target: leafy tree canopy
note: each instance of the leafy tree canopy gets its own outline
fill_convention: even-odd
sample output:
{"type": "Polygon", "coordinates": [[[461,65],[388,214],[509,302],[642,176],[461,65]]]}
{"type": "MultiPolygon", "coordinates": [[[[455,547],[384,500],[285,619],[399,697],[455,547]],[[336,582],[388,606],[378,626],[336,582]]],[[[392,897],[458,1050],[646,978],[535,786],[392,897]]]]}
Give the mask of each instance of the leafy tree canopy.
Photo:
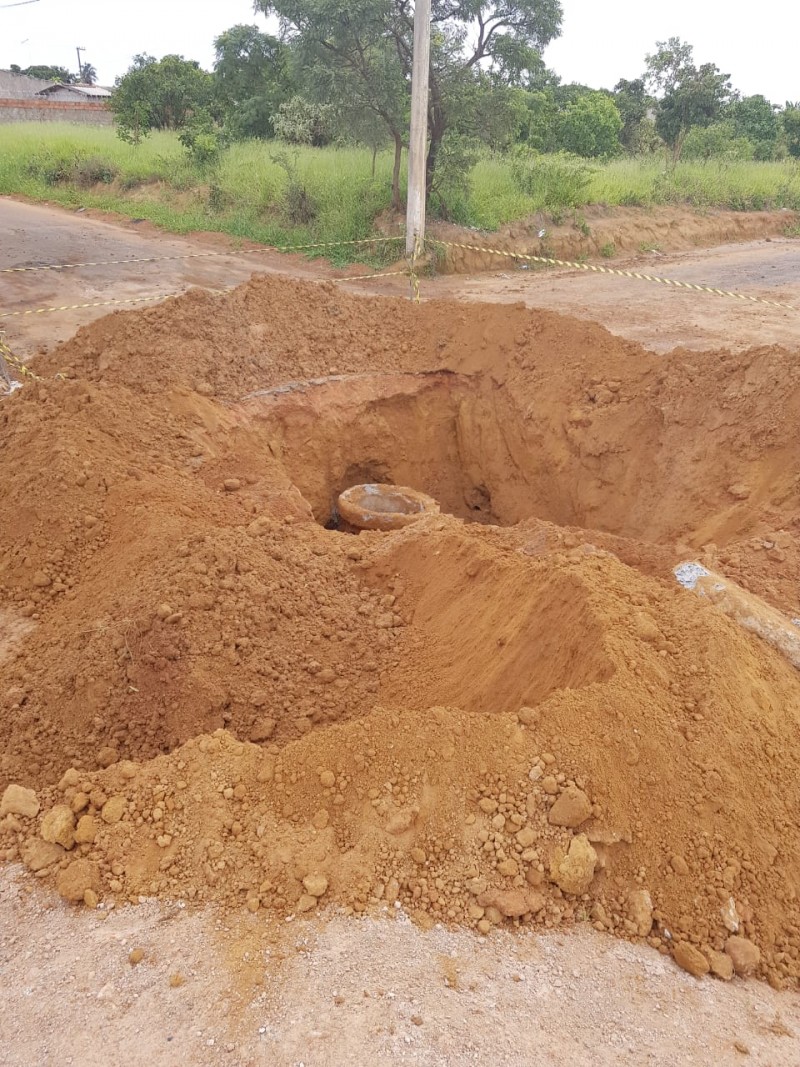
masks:
{"type": "Polygon", "coordinates": [[[226,126],[235,137],[273,137],[275,132],[273,118],[282,104],[291,97],[294,88],[289,51],[279,39],[262,32],[254,25],[235,25],[217,37],[214,43],[216,56],[214,70],[217,94],[225,115],[226,126]]]}
{"type": "Polygon", "coordinates": [[[755,158],[768,159],[773,157],[780,130],[778,108],[761,94],[735,99],[726,110],[726,116],[732,123],[734,137],[745,138],[753,144],[755,158]]]}
{"type": "Polygon", "coordinates": [[[684,141],[690,129],[695,126],[708,126],[718,119],[723,109],[732,99],[732,90],[729,75],[721,73],[714,64],[708,63],[698,67],[694,64],[692,46],[676,37],[664,42],[657,42],[655,53],[646,57],[647,70],[644,79],[657,95],[656,130],[671,149],[674,162],[679,159],[684,141]]]}
{"type": "Polygon", "coordinates": [[[561,118],[559,133],[560,147],[568,152],[584,157],[611,157],[620,151],[619,136],[623,123],[619,110],[613,100],[605,93],[599,91],[582,94],[567,106],[561,118]]]}
{"type": "Polygon", "coordinates": [[[10,68],[11,72],[42,80],[65,84],[73,84],[79,81],[78,76],[61,66],[39,65],[34,65],[23,69],[18,65],[12,64],[10,68]]]}
{"type": "Polygon", "coordinates": [[[296,95],[281,105],[274,119],[276,135],[289,144],[321,147],[331,143],[334,137],[335,123],[334,109],[330,105],[318,104],[307,100],[300,95],[296,95]]]}
{"type": "Polygon", "coordinates": [[[211,75],[203,71],[197,62],[186,60],[182,56],[168,55],[159,60],[145,54],[134,56],[132,65],[128,72],[117,80],[116,89],[111,99],[111,108],[114,113],[119,136],[136,143],[153,129],[181,129],[193,114],[209,107],[213,96],[213,81],[211,75]]]}
{"type": "Polygon", "coordinates": [[[84,63],[82,66],[81,73],[82,77],[81,80],[83,84],[90,85],[95,85],[97,81],[97,72],[95,67],[90,63],[84,63]]]}
{"type": "Polygon", "coordinates": [[[630,80],[622,79],[614,86],[614,101],[619,111],[622,121],[622,128],[619,135],[622,145],[629,151],[635,151],[639,144],[641,127],[655,103],[648,93],[644,78],[630,80]]]}
{"type": "MultiPolygon", "coordinates": [[[[340,103],[348,99],[381,118],[395,143],[396,157],[394,192],[396,207],[399,194],[399,156],[407,126],[409,84],[412,64],[413,10],[411,0],[255,0],[255,11],[279,16],[283,40],[293,42],[305,59],[318,89],[326,91],[325,99],[340,103]]],[[[446,132],[455,125],[460,99],[474,88],[475,79],[484,76],[503,86],[524,86],[542,73],[541,50],[560,33],[562,10],[558,0],[433,0],[429,121],[428,185],[430,189],[437,158],[446,132]]]]}
{"type": "Polygon", "coordinates": [[[788,151],[793,158],[800,158],[800,101],[793,103],[787,102],[782,115],[782,125],[788,151]]]}

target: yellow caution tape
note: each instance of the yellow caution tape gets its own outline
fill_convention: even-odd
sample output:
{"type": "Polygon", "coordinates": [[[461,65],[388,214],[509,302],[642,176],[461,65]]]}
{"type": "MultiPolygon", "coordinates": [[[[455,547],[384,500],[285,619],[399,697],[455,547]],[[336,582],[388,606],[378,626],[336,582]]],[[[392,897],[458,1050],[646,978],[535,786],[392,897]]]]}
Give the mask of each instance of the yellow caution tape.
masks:
{"type": "Polygon", "coordinates": [[[316,281],[332,281],[342,283],[357,281],[369,280],[387,277],[400,276],[408,276],[409,273],[407,269],[402,270],[368,274],[356,276],[349,276],[327,279],[313,279],[316,281]]]}
{"type": "Polygon", "coordinates": [[[428,239],[428,244],[462,249],[514,259],[540,263],[553,266],[572,268],[588,272],[599,273],[649,282],[721,296],[796,312],[800,309],[790,304],[709,286],[631,271],[591,264],[515,252],[462,243],[441,241],[437,239],[428,239]]]}
{"type": "Polygon", "coordinates": [[[15,273],[68,270],[78,268],[150,263],[220,257],[230,257],[271,252],[287,253],[312,250],[392,242],[404,240],[403,236],[381,237],[343,241],[319,242],[297,245],[275,246],[261,246],[250,249],[219,251],[209,251],[166,256],[138,257],[117,260],[77,262],[73,263],[0,268],[0,273],[15,273]]]}
{"type": "MultiPolygon", "coordinates": [[[[459,242],[449,242],[428,238],[425,244],[448,248],[456,248],[511,259],[632,279],[715,295],[792,311],[800,311],[795,305],[710,286],[596,264],[565,260],[459,242]]],[[[393,242],[404,240],[404,236],[375,236],[370,238],[345,241],[317,242],[298,245],[266,246],[251,249],[220,251],[208,251],[169,256],[135,257],[120,260],[92,261],[36,266],[0,268],[0,273],[16,273],[65,270],[78,268],[152,263],[258,254],[266,252],[286,253],[393,242]]],[[[70,310],[118,305],[161,299],[163,297],[149,296],[138,298],[33,309],[24,311],[0,313],[0,319],[70,310]]],[[[413,259],[407,270],[377,273],[330,279],[338,282],[359,281],[405,274],[410,278],[413,302],[420,302],[419,281],[413,259]]]]}
{"type": "Polygon", "coordinates": [[[0,339],[0,353],[6,362],[24,376],[36,381],[44,380],[32,371],[14,355],[10,348],[0,339]]]}
{"type": "MultiPolygon", "coordinates": [[[[160,301],[184,294],[180,291],[172,294],[151,295],[135,298],[119,299],[97,302],[80,303],[69,305],[54,306],[0,313],[0,319],[23,317],[74,310],[95,308],[131,304],[152,301],[160,301]]],[[[409,271],[405,270],[342,277],[311,279],[306,279],[320,284],[328,281],[340,283],[369,280],[394,276],[407,275],[409,271]]],[[[232,291],[228,290],[214,290],[220,292],[232,291]]]]}
{"type": "Polygon", "coordinates": [[[28,315],[47,315],[51,312],[73,312],[79,308],[86,307],[110,307],[114,304],[140,304],[147,300],[163,300],[171,296],[180,296],[180,293],[171,293],[167,292],[154,297],[132,297],[127,300],[101,300],[96,303],[84,304],[61,304],[57,307],[31,307],[21,312],[0,312],[0,319],[13,319],[28,315]]]}
{"type": "Polygon", "coordinates": [[[408,269],[411,291],[411,298],[412,302],[419,304],[421,300],[419,279],[417,271],[417,261],[421,253],[424,253],[424,243],[417,235],[414,246],[408,259],[408,269]]]}

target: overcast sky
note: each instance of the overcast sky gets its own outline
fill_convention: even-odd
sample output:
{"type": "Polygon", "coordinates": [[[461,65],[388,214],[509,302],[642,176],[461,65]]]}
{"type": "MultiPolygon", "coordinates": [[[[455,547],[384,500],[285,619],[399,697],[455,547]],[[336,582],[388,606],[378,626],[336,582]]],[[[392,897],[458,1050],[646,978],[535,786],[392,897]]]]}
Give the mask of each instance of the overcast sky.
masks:
{"type": "MultiPolygon", "coordinates": [[[[697,62],[712,61],[732,77],[734,86],[746,94],[763,93],[775,103],[800,100],[800,65],[796,59],[800,32],[800,4],[795,0],[762,0],[753,8],[738,7],[729,0],[675,0],[663,5],[637,0],[562,0],[564,15],[563,35],[546,51],[546,62],[566,81],[578,81],[597,87],[611,88],[620,77],[633,78],[642,72],[645,56],[657,40],[678,35],[694,45],[697,62]]],[[[127,68],[134,53],[147,52],[158,57],[173,52],[198,60],[207,68],[213,63],[213,37],[237,22],[266,22],[253,16],[251,0],[139,0],[124,6],[113,0],[42,0],[24,6],[6,7],[14,0],[0,0],[0,65],[55,64],[77,69],[75,46],[86,47],[85,60],[96,66],[101,83],[109,84],[127,68]]]]}

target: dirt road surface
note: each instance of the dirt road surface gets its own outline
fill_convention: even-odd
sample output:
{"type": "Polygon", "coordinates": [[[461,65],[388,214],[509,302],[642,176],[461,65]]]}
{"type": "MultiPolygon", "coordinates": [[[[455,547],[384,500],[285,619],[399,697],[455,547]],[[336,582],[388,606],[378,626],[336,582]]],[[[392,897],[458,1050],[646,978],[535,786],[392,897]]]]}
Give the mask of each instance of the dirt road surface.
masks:
{"type": "MultiPolygon", "coordinates": [[[[161,233],[148,224],[111,222],[56,208],[0,199],[0,268],[224,252],[211,258],[178,259],[159,262],[0,275],[0,312],[153,296],[154,301],[196,285],[221,290],[247,280],[254,272],[282,273],[304,278],[326,278],[343,275],[322,261],[310,262],[301,256],[267,252],[243,254],[234,250],[230,239],[213,233],[183,238],[161,233]]],[[[525,270],[500,259],[497,270],[468,276],[456,275],[422,279],[422,297],[523,303],[599,322],[612,331],[660,352],[681,346],[701,351],[723,345],[738,349],[766,343],[794,345],[800,336],[800,313],[628,279],[573,271],[525,270]]],[[[638,271],[731,290],[800,307],[800,240],[775,238],[672,255],[649,253],[625,260],[603,261],[606,267],[631,267],[638,271]]],[[[0,319],[12,348],[26,356],[71,336],[79,326],[109,312],[113,307],[75,309],[57,313],[0,319]]],[[[405,295],[409,290],[404,278],[388,278],[362,283],[345,283],[354,291],[405,295]]]]}
{"type": "MultiPolygon", "coordinates": [[[[424,935],[406,921],[293,922],[271,927],[262,918],[149,904],[110,911],[77,911],[33,886],[31,878],[6,867],[0,875],[0,1018],[4,1019],[1,1060],[10,1067],[73,1064],[89,1067],[155,1065],[317,1067],[344,1063],[454,1067],[467,1064],[591,1067],[608,1064],[699,1065],[754,1064],[775,1067],[800,1063],[800,997],[753,982],[698,982],[655,951],[640,949],[587,930],[545,937],[452,933],[436,927],[424,935]],[[134,949],[143,951],[141,963],[128,962],[134,949]]],[[[153,264],[0,275],[0,311],[14,311],[45,306],[174,294],[194,285],[221,289],[245,280],[256,270],[330,278],[331,268],[269,253],[248,256],[229,251],[226,238],[163,236],[150,227],[114,224],[80,214],[3,200],[0,204],[0,267],[222,251],[220,258],[174,260],[153,264]]],[[[663,351],[680,344],[699,349],[720,345],[797,344],[800,314],[708,296],[680,293],[634,281],[577,274],[529,272],[509,267],[473,277],[445,277],[422,281],[425,297],[520,302],[600,321],[613,331],[663,351]]],[[[773,240],[670,256],[638,257],[638,265],[649,272],[731,288],[800,305],[800,242],[773,240]]],[[[11,319],[1,321],[13,348],[28,355],[71,335],[78,326],[108,312],[102,307],[11,319]]],[[[392,279],[355,285],[366,292],[403,293],[406,283],[392,279]]]]}
{"type": "MultiPolygon", "coordinates": [[[[572,271],[525,270],[508,265],[486,275],[440,277],[425,286],[426,295],[470,300],[518,302],[597,321],[613,332],[639,342],[654,351],[665,352],[681,346],[699,351],[724,345],[736,350],[766,343],[795,345],[800,337],[800,312],[612,276],[572,271]]],[[[606,261],[603,265],[732,291],[800,307],[800,242],[786,237],[669,255],[643,254],[630,261],[606,261]]]]}
{"type": "MultiPolygon", "coordinates": [[[[230,250],[234,243],[227,237],[210,234],[187,239],[163,234],[146,222],[110,222],[78,212],[1,198],[0,203],[0,268],[45,266],[73,263],[103,263],[151,257],[184,257],[190,255],[198,258],[167,259],[154,263],[119,263],[59,271],[52,270],[0,275],[0,313],[24,311],[36,308],[152,297],[152,301],[120,306],[142,306],[197,286],[213,289],[229,288],[249,279],[253,273],[289,273],[297,277],[323,277],[330,273],[326,265],[313,265],[299,256],[267,252],[245,255],[230,250]]],[[[109,313],[114,307],[98,307],[0,320],[14,349],[27,354],[72,336],[79,326],[109,313]]]]}

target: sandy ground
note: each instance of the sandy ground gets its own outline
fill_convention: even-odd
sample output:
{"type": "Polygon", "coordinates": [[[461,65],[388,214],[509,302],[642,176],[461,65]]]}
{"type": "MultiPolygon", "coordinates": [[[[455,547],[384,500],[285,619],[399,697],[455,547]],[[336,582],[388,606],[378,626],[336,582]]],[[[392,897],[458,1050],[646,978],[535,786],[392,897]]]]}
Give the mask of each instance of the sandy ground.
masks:
{"type": "MultiPolygon", "coordinates": [[[[184,238],[163,234],[147,223],[123,225],[56,208],[0,198],[0,267],[184,255],[211,251],[227,253],[213,257],[73,270],[0,275],[0,312],[151,296],[157,300],[196,285],[221,289],[244,282],[255,272],[283,273],[306,278],[328,278],[337,274],[327,264],[274,253],[243,254],[228,250],[232,241],[220,235],[205,234],[184,238]]],[[[523,303],[598,321],[615,333],[640,342],[657,351],[667,351],[679,345],[698,350],[725,345],[738,350],[763,343],[797,344],[800,313],[627,279],[568,271],[522,270],[501,259],[497,270],[467,277],[462,275],[422,279],[422,297],[523,303]]],[[[764,239],[747,243],[673,254],[646,254],[602,263],[734,290],[800,307],[800,241],[787,238],[764,239]]],[[[100,307],[0,320],[12,349],[26,356],[71,336],[79,326],[114,310],[100,307]]],[[[387,278],[363,283],[345,282],[351,290],[407,296],[409,286],[404,278],[387,278]]]]}
{"type": "Polygon", "coordinates": [[[512,1067],[529,1064],[603,1067],[625,1063],[658,1066],[752,1064],[793,1067],[800,1061],[800,994],[775,994],[765,984],[697,982],[663,956],[585,930],[543,937],[498,934],[487,939],[437,928],[422,934],[402,916],[380,920],[295,922],[269,927],[260,918],[202,913],[150,903],[113,912],[80,913],[32,888],[16,871],[6,868],[0,882],[0,1015],[4,1020],[2,1062],[9,1067],[76,1064],[85,1067],[170,1065],[324,1067],[343,1064],[512,1067]],[[144,954],[140,963],[128,962],[136,949],[144,954]]]}
{"type": "MultiPolygon", "coordinates": [[[[735,351],[766,343],[794,346],[800,333],[800,311],[792,311],[705,294],[687,292],[652,283],[609,276],[570,271],[528,271],[508,265],[488,275],[438,277],[425,285],[426,295],[480,301],[517,302],[599,322],[614,333],[639,342],[654,351],[665,352],[679,346],[701,351],[724,344],[735,351]]],[[[601,265],[735,291],[800,307],[800,241],[787,238],[774,238],[708,249],[664,255],[646,254],[623,260],[604,261],[601,265]]]]}
{"type": "MultiPolygon", "coordinates": [[[[753,1064],[776,1067],[800,1064],[800,996],[751,982],[697,982],[653,950],[639,949],[587,930],[549,937],[494,935],[486,940],[438,929],[423,934],[401,917],[356,922],[333,916],[326,924],[293,922],[277,927],[247,914],[233,916],[146,903],[114,912],[74,910],[36,888],[32,880],[7,867],[0,874],[0,1063],[14,1067],[72,1064],[90,1067],[154,1065],[264,1065],[393,1064],[456,1065],[753,1064]],[[133,949],[144,951],[140,964],[128,962],[133,949]]],[[[423,282],[424,296],[523,302],[601,321],[615,332],[655,347],[798,343],[796,313],[671,291],[633,281],[508,269],[469,278],[447,277],[423,282]]],[[[160,297],[197,284],[219,289],[247,279],[255,268],[309,277],[330,276],[328,269],[275,255],[243,256],[232,253],[216,258],[68,272],[0,275],[0,305],[6,310],[146,295],[160,297]]],[[[179,239],[44,207],[0,200],[0,266],[182,254],[225,246],[212,238],[179,239]]],[[[648,271],[800,303],[800,242],[776,240],[638,260],[648,271]]],[[[68,335],[106,310],[84,309],[66,313],[4,320],[9,343],[29,354],[68,335]]],[[[384,293],[407,291],[403,281],[386,280],[358,287],[384,293]]]]}

